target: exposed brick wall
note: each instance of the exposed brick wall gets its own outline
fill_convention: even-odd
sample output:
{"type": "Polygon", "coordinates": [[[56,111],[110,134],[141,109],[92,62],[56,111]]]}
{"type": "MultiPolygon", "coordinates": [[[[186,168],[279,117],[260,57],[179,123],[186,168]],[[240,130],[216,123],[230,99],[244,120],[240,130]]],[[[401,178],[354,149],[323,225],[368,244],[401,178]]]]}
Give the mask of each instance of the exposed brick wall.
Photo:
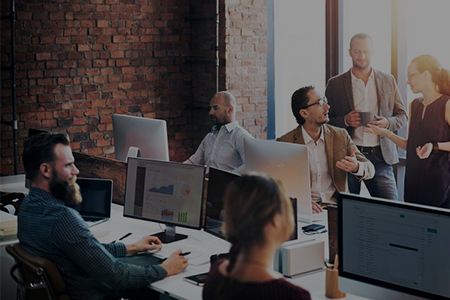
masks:
{"type": "MultiPolygon", "coordinates": [[[[182,161],[195,151],[201,139],[210,128],[207,112],[198,108],[208,106],[209,99],[215,90],[214,44],[215,40],[215,1],[205,0],[16,0],[16,7],[18,18],[16,26],[17,96],[19,139],[19,157],[29,128],[68,133],[72,141],[72,150],[100,156],[114,157],[112,133],[112,114],[117,113],[164,119],[168,124],[170,160],[182,161]]],[[[241,1],[221,0],[222,25],[221,44],[222,53],[220,89],[228,89],[236,96],[239,104],[237,117],[245,128],[258,137],[265,137],[266,94],[265,49],[266,20],[265,1],[241,1]]],[[[12,132],[9,126],[1,125],[1,174],[12,174],[12,132]]],[[[9,72],[1,72],[1,121],[11,121],[11,78],[9,72]]],[[[1,20],[1,65],[9,65],[10,29],[8,20],[1,20]]],[[[1,1],[2,16],[9,14],[9,1],[1,1]]]]}
{"type": "Polygon", "coordinates": [[[250,133],[258,138],[266,139],[267,135],[267,72],[266,68],[267,50],[267,17],[266,0],[235,0],[233,1],[225,1],[225,21],[223,22],[225,34],[225,49],[224,53],[225,65],[224,72],[226,89],[235,95],[238,103],[237,118],[241,123],[250,133]]]}

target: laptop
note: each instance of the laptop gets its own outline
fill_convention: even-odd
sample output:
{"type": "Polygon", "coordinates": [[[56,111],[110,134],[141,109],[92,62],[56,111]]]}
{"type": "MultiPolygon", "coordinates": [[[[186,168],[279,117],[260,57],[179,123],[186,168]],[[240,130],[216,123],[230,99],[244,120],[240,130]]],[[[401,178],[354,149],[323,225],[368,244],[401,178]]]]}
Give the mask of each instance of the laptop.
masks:
{"type": "Polygon", "coordinates": [[[209,172],[208,185],[207,191],[206,206],[206,215],[204,227],[204,231],[223,239],[226,239],[222,231],[223,219],[224,215],[223,206],[224,206],[223,199],[227,186],[231,182],[236,178],[241,176],[230,172],[221,170],[210,166],[209,172]]]}
{"type": "Polygon", "coordinates": [[[94,226],[109,220],[111,216],[111,210],[113,190],[113,183],[111,179],[83,178],[77,178],[77,182],[80,187],[81,196],[83,200],[81,204],[70,206],[77,210],[88,225],[90,227],[94,226]]]}
{"type": "MultiPolygon", "coordinates": [[[[223,212],[224,201],[223,197],[227,187],[232,181],[241,176],[236,174],[218,169],[210,166],[208,183],[206,207],[206,217],[204,227],[204,231],[223,239],[227,240],[222,230],[224,210],[223,212]]],[[[297,213],[297,198],[290,198],[293,209],[294,219],[296,219],[297,213]]],[[[295,228],[290,240],[296,240],[298,237],[298,226],[297,222],[294,222],[295,228]]]]}

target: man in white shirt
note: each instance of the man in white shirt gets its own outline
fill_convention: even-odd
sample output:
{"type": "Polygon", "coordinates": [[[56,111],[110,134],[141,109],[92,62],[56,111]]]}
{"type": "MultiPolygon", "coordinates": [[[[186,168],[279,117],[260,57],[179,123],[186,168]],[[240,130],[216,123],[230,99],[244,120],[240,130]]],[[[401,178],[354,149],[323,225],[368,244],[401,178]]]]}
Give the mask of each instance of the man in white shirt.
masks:
{"type": "MultiPolygon", "coordinates": [[[[399,162],[396,145],[388,139],[364,131],[360,112],[369,112],[374,113],[374,117],[369,124],[395,131],[407,124],[405,107],[400,95],[397,85],[393,76],[374,69],[370,66],[371,59],[374,54],[372,39],[369,35],[361,33],[353,36],[350,42],[349,56],[351,56],[353,65],[351,69],[347,72],[331,78],[328,82],[325,94],[331,106],[329,114],[330,120],[329,124],[347,129],[357,147],[375,166],[376,172],[374,178],[364,182],[372,196],[395,200],[399,199],[392,165],[399,162]]],[[[350,175],[348,179],[350,192],[360,194],[360,181],[350,175]]]]}
{"type": "Polygon", "coordinates": [[[205,165],[209,168],[210,166],[223,170],[239,174],[245,170],[245,164],[244,145],[243,140],[246,138],[254,138],[244,129],[243,129],[235,119],[235,113],[236,101],[233,95],[225,90],[217,93],[211,98],[209,115],[214,125],[210,133],[205,136],[197,150],[185,163],[205,165]]]}
{"type": "Polygon", "coordinates": [[[347,172],[359,180],[373,178],[375,171],[373,164],[364,157],[356,147],[346,130],[328,125],[329,119],[328,113],[330,108],[326,98],[321,96],[311,85],[300,89],[295,92],[292,97],[292,110],[299,126],[276,140],[278,141],[304,144],[308,147],[308,152],[311,181],[311,198],[313,202],[313,211],[320,212],[315,203],[336,203],[335,192],[348,192],[347,183],[347,172]]]}

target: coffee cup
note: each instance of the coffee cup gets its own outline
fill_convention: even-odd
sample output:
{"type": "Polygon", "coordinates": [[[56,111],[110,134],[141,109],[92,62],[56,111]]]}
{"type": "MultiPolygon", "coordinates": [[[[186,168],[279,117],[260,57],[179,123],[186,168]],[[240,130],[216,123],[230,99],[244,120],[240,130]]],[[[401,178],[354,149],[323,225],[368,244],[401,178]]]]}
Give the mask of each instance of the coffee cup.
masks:
{"type": "Polygon", "coordinates": [[[367,126],[370,121],[374,121],[375,119],[375,113],[371,112],[360,112],[361,121],[361,125],[363,126],[367,126]]]}

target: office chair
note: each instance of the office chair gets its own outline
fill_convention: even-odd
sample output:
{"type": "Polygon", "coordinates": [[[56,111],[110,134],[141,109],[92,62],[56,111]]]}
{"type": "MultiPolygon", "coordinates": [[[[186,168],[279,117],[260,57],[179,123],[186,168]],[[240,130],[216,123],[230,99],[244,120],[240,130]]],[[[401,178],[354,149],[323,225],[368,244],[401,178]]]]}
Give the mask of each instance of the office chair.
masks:
{"type": "Polygon", "coordinates": [[[6,251],[15,259],[16,263],[11,269],[10,273],[12,277],[18,284],[16,298],[17,300],[24,299],[34,299],[65,300],[70,300],[66,290],[66,285],[57,269],[53,263],[47,259],[32,255],[23,249],[20,243],[6,246],[6,251]],[[26,289],[25,297],[22,297],[21,292],[21,288],[26,289]],[[20,278],[15,275],[16,268],[20,276],[20,278]]]}

